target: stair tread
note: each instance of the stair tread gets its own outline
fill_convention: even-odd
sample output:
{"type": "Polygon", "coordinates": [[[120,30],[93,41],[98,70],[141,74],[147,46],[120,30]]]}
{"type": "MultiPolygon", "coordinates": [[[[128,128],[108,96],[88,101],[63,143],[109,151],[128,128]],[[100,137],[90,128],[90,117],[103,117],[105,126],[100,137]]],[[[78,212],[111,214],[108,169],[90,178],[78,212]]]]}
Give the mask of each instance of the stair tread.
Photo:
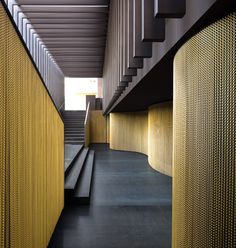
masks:
{"type": "Polygon", "coordinates": [[[71,164],[74,160],[80,151],[82,150],[83,146],[84,145],[75,145],[65,144],[65,151],[64,155],[65,153],[64,164],[64,171],[66,172],[69,168],[71,164]]]}
{"type": "Polygon", "coordinates": [[[65,130],[65,134],[70,133],[68,134],[73,133],[83,134],[85,132],[83,131],[69,130],[65,130]]]}
{"type": "Polygon", "coordinates": [[[66,126],[65,125],[64,130],[74,129],[75,130],[82,130],[80,131],[84,130],[84,126],[66,126]]]}
{"type": "Polygon", "coordinates": [[[83,148],[83,149],[78,158],[74,161],[73,166],[69,172],[65,179],[65,189],[68,190],[74,190],[76,186],[77,182],[81,172],[89,150],[88,148],[83,148]]]}
{"type": "Polygon", "coordinates": [[[75,191],[74,197],[79,198],[90,198],[90,195],[92,183],[92,179],[94,164],[94,158],[95,154],[93,150],[90,150],[86,161],[84,167],[81,177],[75,191]]]}
{"type": "Polygon", "coordinates": [[[73,145],[74,143],[74,145],[79,144],[84,144],[84,140],[80,140],[72,141],[74,140],[69,140],[64,142],[66,143],[64,144],[69,144],[73,145]]]}
{"type": "Polygon", "coordinates": [[[69,134],[71,135],[65,135],[66,138],[71,138],[75,137],[76,138],[81,138],[79,137],[84,138],[84,134],[76,134],[78,135],[74,134],[69,134]]]}
{"type": "Polygon", "coordinates": [[[65,136],[65,140],[73,140],[74,137],[76,140],[82,140],[86,137],[82,136],[65,136]]]}

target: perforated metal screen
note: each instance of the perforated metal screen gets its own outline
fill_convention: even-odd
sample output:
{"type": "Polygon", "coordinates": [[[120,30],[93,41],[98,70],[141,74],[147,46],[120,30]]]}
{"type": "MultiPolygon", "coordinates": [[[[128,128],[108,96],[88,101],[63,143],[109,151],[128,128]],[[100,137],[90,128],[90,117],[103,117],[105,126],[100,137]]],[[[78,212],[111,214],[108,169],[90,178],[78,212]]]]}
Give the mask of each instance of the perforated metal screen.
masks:
{"type": "Polygon", "coordinates": [[[235,204],[236,200],[235,191],[236,172],[235,168],[236,156],[236,77],[235,73],[236,57],[236,13],[233,13],[209,26],[193,37],[179,50],[175,58],[174,65],[174,134],[173,175],[173,238],[172,247],[184,248],[197,247],[236,247],[236,237],[235,204]]]}
{"type": "Polygon", "coordinates": [[[28,248],[47,247],[48,243],[64,204],[64,127],[61,119],[34,67],[5,12],[0,3],[0,120],[0,230],[0,246],[6,248],[28,248]]]}

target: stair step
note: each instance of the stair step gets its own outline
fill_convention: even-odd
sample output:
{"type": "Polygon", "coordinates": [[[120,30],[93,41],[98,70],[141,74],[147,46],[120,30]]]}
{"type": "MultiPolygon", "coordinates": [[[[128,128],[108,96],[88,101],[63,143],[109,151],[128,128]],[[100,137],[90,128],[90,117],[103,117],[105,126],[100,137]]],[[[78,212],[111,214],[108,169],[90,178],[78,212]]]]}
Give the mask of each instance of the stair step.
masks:
{"type": "Polygon", "coordinates": [[[84,133],[84,130],[74,130],[76,131],[72,130],[65,130],[65,133],[70,133],[68,134],[73,133],[84,133]]]}
{"type": "Polygon", "coordinates": [[[71,139],[65,139],[65,143],[72,142],[84,142],[84,139],[82,138],[73,138],[71,139]]]}
{"type": "Polygon", "coordinates": [[[84,122],[85,118],[86,117],[81,117],[77,118],[74,117],[70,118],[63,118],[64,122],[68,123],[73,122],[82,122],[80,123],[84,122]]]}
{"type": "Polygon", "coordinates": [[[66,139],[65,144],[84,144],[84,139],[75,139],[77,140],[74,139],[72,140],[67,140],[66,139]]]}
{"type": "Polygon", "coordinates": [[[74,126],[79,127],[77,126],[81,127],[84,127],[84,123],[79,124],[77,123],[65,123],[64,121],[64,125],[65,127],[68,126],[74,126]]]}
{"type": "Polygon", "coordinates": [[[81,114],[77,115],[63,115],[63,118],[66,119],[72,119],[85,118],[86,115],[84,114],[81,114]]]}
{"type": "Polygon", "coordinates": [[[84,118],[82,115],[81,117],[74,118],[76,117],[69,118],[65,118],[65,121],[70,122],[83,122],[84,118]]]}
{"type": "Polygon", "coordinates": [[[86,111],[84,110],[63,110],[62,113],[65,114],[73,114],[86,113],[86,111]]]}
{"type": "Polygon", "coordinates": [[[69,125],[73,124],[80,125],[84,125],[84,121],[80,122],[70,121],[64,121],[64,124],[69,125]]]}
{"type": "Polygon", "coordinates": [[[68,122],[64,121],[64,124],[67,125],[84,125],[84,122],[68,122]]]}
{"type": "Polygon", "coordinates": [[[72,167],[67,175],[65,179],[65,188],[67,196],[73,194],[78,181],[78,179],[81,173],[83,167],[85,163],[85,162],[88,152],[89,149],[84,147],[82,151],[76,160],[74,162],[72,167]]]}
{"type": "Polygon", "coordinates": [[[70,134],[72,135],[65,135],[65,139],[74,139],[72,138],[79,139],[84,139],[84,135],[78,135],[72,134],[74,135],[70,134]]]}
{"type": "Polygon", "coordinates": [[[80,122],[65,122],[64,120],[64,125],[67,126],[73,125],[80,126],[84,126],[84,122],[78,123],[80,122]]]}
{"type": "Polygon", "coordinates": [[[76,134],[72,133],[74,134],[66,134],[65,137],[70,139],[74,137],[77,138],[81,138],[79,137],[84,138],[84,134],[76,134]]]}
{"type": "Polygon", "coordinates": [[[64,170],[65,174],[67,174],[71,167],[74,161],[78,155],[81,151],[83,147],[83,145],[75,145],[65,144],[65,151],[64,155],[65,153],[64,164],[64,170]]]}
{"type": "Polygon", "coordinates": [[[84,130],[76,129],[68,129],[64,130],[65,133],[69,132],[73,132],[72,133],[74,132],[78,133],[76,132],[80,133],[84,133],[84,130]]]}
{"type": "Polygon", "coordinates": [[[64,129],[72,128],[77,129],[84,129],[84,125],[66,125],[65,124],[64,129]]]}
{"type": "Polygon", "coordinates": [[[70,133],[65,133],[65,137],[77,136],[78,138],[80,136],[84,136],[84,133],[78,133],[72,132],[70,133]]]}
{"type": "Polygon", "coordinates": [[[67,140],[66,139],[65,144],[72,144],[70,145],[76,144],[74,145],[79,144],[84,144],[84,140],[67,140]]]}
{"type": "Polygon", "coordinates": [[[78,133],[76,132],[80,133],[84,133],[84,130],[76,129],[68,129],[64,130],[65,133],[69,132],[74,133],[72,132],[78,133]]]}
{"type": "Polygon", "coordinates": [[[80,130],[84,130],[84,126],[80,126],[72,127],[65,126],[64,128],[65,130],[69,129],[80,130]]]}
{"type": "Polygon", "coordinates": [[[73,118],[71,119],[65,119],[64,122],[69,123],[84,123],[84,122],[83,118],[77,118],[79,119],[73,118]]]}
{"type": "Polygon", "coordinates": [[[94,165],[94,159],[95,155],[94,151],[90,150],[86,161],[80,178],[75,190],[74,199],[75,202],[81,204],[88,204],[90,203],[90,199],[92,184],[92,180],[94,165]]]}
{"type": "Polygon", "coordinates": [[[84,125],[66,125],[65,124],[64,129],[69,128],[76,128],[76,129],[80,128],[84,129],[84,125]]]}
{"type": "Polygon", "coordinates": [[[66,125],[65,124],[64,129],[68,130],[66,129],[76,129],[74,130],[79,129],[84,129],[84,125],[78,126],[80,125],[66,125]]]}
{"type": "Polygon", "coordinates": [[[83,111],[80,112],[76,111],[71,112],[73,111],[70,112],[66,111],[61,114],[66,115],[70,115],[68,116],[73,115],[80,115],[83,114],[81,115],[87,114],[85,113],[87,112],[83,111]]]}
{"type": "Polygon", "coordinates": [[[84,137],[84,134],[82,133],[65,133],[65,137],[84,137]]]}
{"type": "Polygon", "coordinates": [[[84,141],[69,141],[67,142],[63,142],[66,144],[77,145],[81,145],[85,143],[84,141]]]}

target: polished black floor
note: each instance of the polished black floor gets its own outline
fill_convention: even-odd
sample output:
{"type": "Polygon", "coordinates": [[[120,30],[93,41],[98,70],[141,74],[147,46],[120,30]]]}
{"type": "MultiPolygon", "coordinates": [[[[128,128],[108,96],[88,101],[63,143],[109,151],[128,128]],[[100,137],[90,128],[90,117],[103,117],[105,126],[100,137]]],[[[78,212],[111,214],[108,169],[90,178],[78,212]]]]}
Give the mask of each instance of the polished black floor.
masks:
{"type": "Polygon", "coordinates": [[[107,145],[93,145],[92,148],[96,151],[95,166],[95,170],[91,203],[90,207],[66,206],[62,214],[50,243],[49,248],[162,248],[171,247],[171,187],[172,181],[170,177],[161,174],[153,170],[148,164],[146,156],[141,154],[129,152],[122,152],[109,150],[107,145]]]}

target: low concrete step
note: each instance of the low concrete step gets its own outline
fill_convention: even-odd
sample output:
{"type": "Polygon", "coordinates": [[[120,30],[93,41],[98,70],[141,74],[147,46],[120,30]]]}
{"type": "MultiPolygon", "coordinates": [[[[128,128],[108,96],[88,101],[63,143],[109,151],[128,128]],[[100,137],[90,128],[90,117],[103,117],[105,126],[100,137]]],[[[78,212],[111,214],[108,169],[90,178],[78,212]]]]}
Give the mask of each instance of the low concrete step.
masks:
{"type": "Polygon", "coordinates": [[[76,188],[74,195],[74,201],[79,204],[89,204],[90,202],[91,191],[93,174],[94,166],[94,159],[95,155],[94,151],[90,150],[85,163],[81,176],[77,185],[76,188]]]}
{"type": "Polygon", "coordinates": [[[76,140],[74,139],[72,140],[65,140],[65,144],[84,144],[84,139],[80,139],[76,140]]]}
{"type": "Polygon", "coordinates": [[[74,161],[77,157],[81,151],[83,147],[83,145],[75,145],[65,144],[64,159],[64,168],[65,174],[66,176],[68,172],[72,166],[74,161]]]}
{"type": "Polygon", "coordinates": [[[74,161],[73,166],[65,178],[65,189],[66,197],[70,197],[74,195],[74,191],[76,187],[77,183],[86,159],[88,152],[89,149],[84,147],[82,151],[76,160],[74,161]]]}

